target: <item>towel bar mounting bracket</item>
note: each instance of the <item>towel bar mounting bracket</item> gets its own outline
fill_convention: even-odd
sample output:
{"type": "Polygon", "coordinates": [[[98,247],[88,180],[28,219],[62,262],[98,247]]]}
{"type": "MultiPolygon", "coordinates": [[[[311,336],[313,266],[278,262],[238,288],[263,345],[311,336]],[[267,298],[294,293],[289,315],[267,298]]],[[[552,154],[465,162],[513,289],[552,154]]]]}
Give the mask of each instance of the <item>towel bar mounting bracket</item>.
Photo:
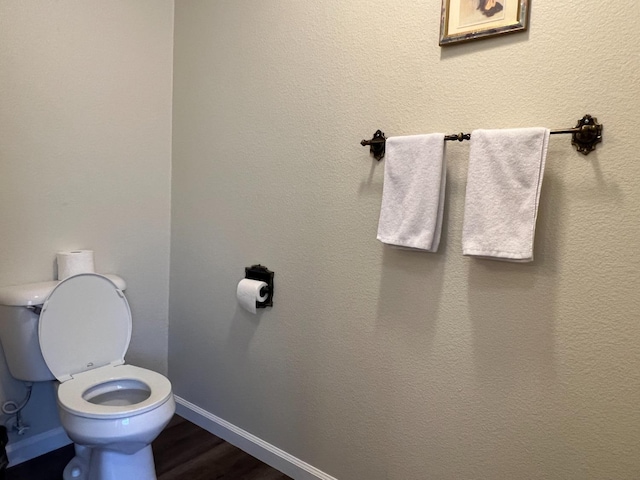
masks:
{"type": "Polygon", "coordinates": [[[596,145],[602,141],[602,132],[603,126],[596,121],[598,120],[590,115],[585,115],[583,118],[579,119],[575,129],[572,129],[572,139],[571,143],[578,151],[584,155],[588,155],[592,151],[596,150],[596,145]]]}
{"type": "Polygon", "coordinates": [[[379,161],[383,158],[385,154],[386,138],[384,134],[381,130],[377,130],[374,134],[372,140],[362,140],[360,145],[364,146],[369,145],[371,154],[375,159],[379,161]]]}

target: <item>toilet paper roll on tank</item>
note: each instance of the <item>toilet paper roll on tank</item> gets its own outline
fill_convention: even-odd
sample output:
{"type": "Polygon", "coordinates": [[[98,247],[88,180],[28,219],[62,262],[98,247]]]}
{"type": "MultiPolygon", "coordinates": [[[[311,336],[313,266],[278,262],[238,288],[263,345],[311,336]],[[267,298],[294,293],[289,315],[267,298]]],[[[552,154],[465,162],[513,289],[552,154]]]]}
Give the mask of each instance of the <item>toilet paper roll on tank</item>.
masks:
{"type": "Polygon", "coordinates": [[[95,273],[94,260],[94,254],[93,250],[72,250],[70,251],[63,251],[57,252],[56,257],[58,269],[58,280],[63,280],[71,276],[83,273],[95,273]]]}
{"type": "Polygon", "coordinates": [[[268,297],[268,284],[262,281],[244,278],[238,283],[237,290],[237,298],[241,307],[253,314],[256,314],[257,310],[257,302],[264,302],[268,297]]]}

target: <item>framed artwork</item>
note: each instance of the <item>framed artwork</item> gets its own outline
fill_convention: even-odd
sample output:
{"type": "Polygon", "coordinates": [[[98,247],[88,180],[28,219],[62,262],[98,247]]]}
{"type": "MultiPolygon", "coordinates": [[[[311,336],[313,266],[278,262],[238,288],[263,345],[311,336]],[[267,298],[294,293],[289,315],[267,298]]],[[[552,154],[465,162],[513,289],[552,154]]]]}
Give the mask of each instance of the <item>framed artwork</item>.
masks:
{"type": "Polygon", "coordinates": [[[502,34],[526,30],[530,0],[442,0],[442,12],[439,44],[442,46],[455,43],[479,39],[502,34]]]}

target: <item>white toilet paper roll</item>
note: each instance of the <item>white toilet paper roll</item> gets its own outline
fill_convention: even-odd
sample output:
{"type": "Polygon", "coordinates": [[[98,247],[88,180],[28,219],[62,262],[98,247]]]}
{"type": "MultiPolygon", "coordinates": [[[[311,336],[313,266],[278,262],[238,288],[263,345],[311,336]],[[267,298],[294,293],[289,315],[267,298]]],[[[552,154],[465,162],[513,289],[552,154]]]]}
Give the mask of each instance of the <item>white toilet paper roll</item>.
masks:
{"type": "Polygon", "coordinates": [[[58,280],[63,280],[71,276],[82,273],[95,273],[94,262],[94,252],[91,250],[75,250],[73,251],[63,251],[56,254],[58,269],[58,280]]]}
{"type": "Polygon", "coordinates": [[[261,295],[261,289],[268,286],[268,284],[262,281],[244,278],[238,283],[237,290],[237,296],[239,304],[248,311],[254,314],[257,313],[256,302],[264,302],[268,296],[266,289],[264,295],[261,295]]]}

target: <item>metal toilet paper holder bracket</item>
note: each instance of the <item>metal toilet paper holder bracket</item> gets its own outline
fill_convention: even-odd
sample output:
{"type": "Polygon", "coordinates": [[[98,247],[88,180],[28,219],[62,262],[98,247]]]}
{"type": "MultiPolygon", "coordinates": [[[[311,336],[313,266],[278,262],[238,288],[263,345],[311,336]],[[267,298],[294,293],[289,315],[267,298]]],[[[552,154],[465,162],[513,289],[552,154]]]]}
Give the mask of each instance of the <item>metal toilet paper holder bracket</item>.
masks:
{"type": "Polygon", "coordinates": [[[263,302],[256,301],[256,308],[264,308],[273,306],[274,280],[274,273],[267,268],[259,264],[258,265],[254,265],[245,268],[245,278],[260,281],[267,283],[267,287],[263,287],[260,293],[264,295],[264,289],[267,289],[267,299],[263,302]]]}

